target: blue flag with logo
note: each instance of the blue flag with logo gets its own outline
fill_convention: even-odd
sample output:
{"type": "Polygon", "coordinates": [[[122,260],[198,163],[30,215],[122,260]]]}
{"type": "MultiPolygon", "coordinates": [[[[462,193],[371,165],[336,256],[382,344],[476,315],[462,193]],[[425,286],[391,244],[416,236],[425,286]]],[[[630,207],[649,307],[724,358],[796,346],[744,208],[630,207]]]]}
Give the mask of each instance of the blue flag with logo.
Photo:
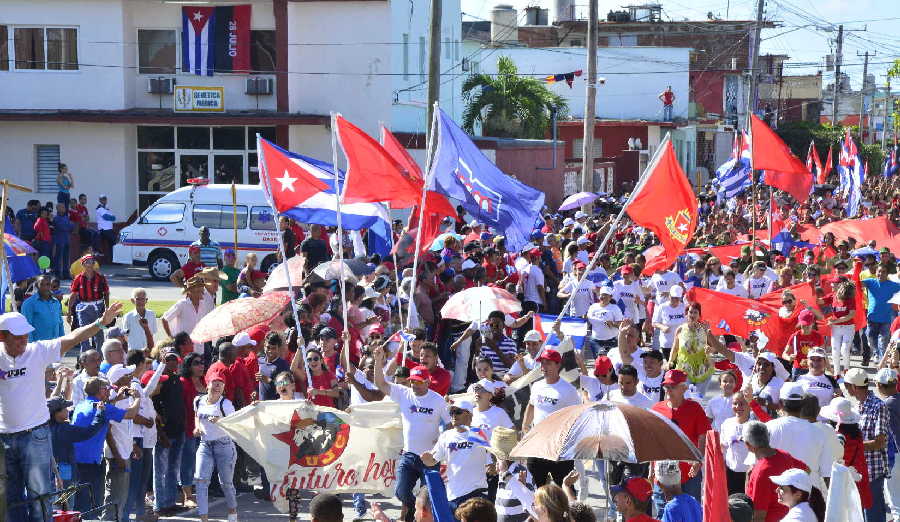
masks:
{"type": "Polygon", "coordinates": [[[445,113],[439,109],[437,116],[439,120],[435,155],[429,175],[433,190],[460,201],[465,211],[478,221],[487,224],[506,237],[507,250],[516,251],[528,244],[533,225],[544,204],[544,193],[526,185],[504,173],[478,150],[467,134],[445,113]]]}

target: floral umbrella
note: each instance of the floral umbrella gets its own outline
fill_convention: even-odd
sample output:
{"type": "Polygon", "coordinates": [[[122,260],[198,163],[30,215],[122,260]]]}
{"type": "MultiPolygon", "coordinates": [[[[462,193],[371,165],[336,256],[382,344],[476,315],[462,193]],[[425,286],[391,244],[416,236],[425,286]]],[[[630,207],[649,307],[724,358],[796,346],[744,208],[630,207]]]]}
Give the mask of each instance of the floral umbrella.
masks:
{"type": "Polygon", "coordinates": [[[485,321],[491,312],[498,310],[506,314],[522,311],[521,305],[514,295],[503,289],[492,287],[483,286],[470,288],[452,295],[441,309],[441,317],[467,322],[476,321],[480,322],[485,321]]]}
{"type": "Polygon", "coordinates": [[[201,343],[236,334],[251,327],[270,321],[283,311],[290,301],[290,293],[285,291],[265,293],[257,298],[250,297],[235,299],[217,307],[199,321],[191,333],[192,340],[197,343],[201,343]]]}

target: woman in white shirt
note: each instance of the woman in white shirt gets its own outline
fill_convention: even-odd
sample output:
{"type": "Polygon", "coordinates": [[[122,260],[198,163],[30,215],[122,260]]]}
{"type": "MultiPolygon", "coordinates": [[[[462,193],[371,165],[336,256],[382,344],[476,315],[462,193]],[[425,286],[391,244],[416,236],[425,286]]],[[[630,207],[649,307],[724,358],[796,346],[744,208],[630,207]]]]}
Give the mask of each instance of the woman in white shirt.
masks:
{"type": "Polygon", "coordinates": [[[748,294],[746,289],[738,283],[736,273],[729,268],[725,271],[723,275],[719,280],[715,290],[720,292],[725,293],[739,297],[747,298],[748,294]]]}
{"type": "Polygon", "coordinates": [[[237,505],[235,489],[233,482],[233,473],[237,455],[235,445],[224,430],[215,425],[219,420],[235,411],[233,404],[223,396],[225,385],[225,377],[221,374],[214,374],[208,377],[208,394],[194,398],[195,422],[194,436],[200,438],[196,461],[195,482],[198,513],[202,522],[208,522],[208,490],[214,467],[218,470],[219,480],[228,508],[228,522],[237,522],[237,505]]]}
{"type": "Polygon", "coordinates": [[[733,416],[724,420],[720,428],[720,435],[719,439],[726,466],[726,475],[729,494],[741,493],[745,491],[746,474],[750,467],[745,462],[748,455],[748,449],[743,440],[742,433],[743,425],[750,420],[750,408],[745,396],[736,392],[732,397],[731,401],[733,416]]]}
{"type": "Polygon", "coordinates": [[[502,382],[486,379],[482,379],[472,385],[472,389],[476,395],[476,402],[471,423],[473,427],[481,428],[489,441],[494,428],[499,426],[510,429],[514,428],[512,421],[505,410],[497,406],[495,402],[502,401],[504,396],[502,382]]]}
{"type": "Polygon", "coordinates": [[[812,486],[809,474],[803,470],[795,468],[791,468],[778,475],[769,478],[776,486],[776,493],[779,503],[789,508],[787,515],[780,520],[783,522],[822,522],[825,517],[825,503],[821,492],[812,486]]]}

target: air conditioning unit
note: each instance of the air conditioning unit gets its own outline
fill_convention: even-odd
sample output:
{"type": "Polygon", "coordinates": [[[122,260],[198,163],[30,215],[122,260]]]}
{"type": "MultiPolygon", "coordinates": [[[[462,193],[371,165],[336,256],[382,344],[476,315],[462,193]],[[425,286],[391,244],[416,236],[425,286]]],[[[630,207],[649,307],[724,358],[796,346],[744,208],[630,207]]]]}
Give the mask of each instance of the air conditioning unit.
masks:
{"type": "Polygon", "coordinates": [[[255,77],[246,79],[245,94],[252,95],[269,95],[273,94],[274,80],[270,78],[255,77]]]}
{"type": "Polygon", "coordinates": [[[175,80],[174,78],[149,78],[148,81],[147,92],[153,94],[172,94],[174,90],[175,80]]]}

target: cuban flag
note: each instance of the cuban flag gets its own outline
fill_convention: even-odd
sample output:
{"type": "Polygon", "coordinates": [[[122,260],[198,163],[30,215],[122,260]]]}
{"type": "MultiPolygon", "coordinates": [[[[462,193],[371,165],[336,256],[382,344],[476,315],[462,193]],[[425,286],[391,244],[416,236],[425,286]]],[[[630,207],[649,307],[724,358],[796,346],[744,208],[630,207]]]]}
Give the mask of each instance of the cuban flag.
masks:
{"type": "Polygon", "coordinates": [[[848,218],[855,217],[858,213],[861,200],[861,187],[865,178],[862,162],[858,155],[858,150],[848,131],[847,130],[844,140],[842,140],[839,158],[838,170],[840,179],[840,192],[846,199],[845,211],[848,218]]]}
{"type": "MultiPolygon", "coordinates": [[[[271,194],[273,201],[273,208],[277,208],[279,213],[302,223],[319,224],[325,226],[337,226],[337,195],[335,189],[334,168],[331,164],[285,150],[258,137],[259,142],[258,150],[267,151],[259,156],[260,177],[267,194],[271,194]],[[298,177],[282,168],[276,168],[266,163],[274,162],[281,157],[293,164],[291,169],[297,169],[317,180],[316,185],[324,188],[294,200],[290,206],[278,204],[280,196],[289,197],[302,186],[298,177]],[[270,181],[271,193],[265,185],[266,181],[270,181]]],[[[370,252],[385,255],[389,254],[392,242],[390,219],[386,206],[380,203],[355,203],[341,205],[342,227],[346,230],[357,230],[368,229],[368,248],[370,252]]],[[[339,190],[344,186],[344,171],[338,171],[339,190]]]]}
{"type": "Polygon", "coordinates": [[[490,447],[490,439],[486,431],[480,427],[467,427],[467,430],[464,435],[467,441],[483,447],[490,447]]]}
{"type": "MultiPolygon", "coordinates": [[[[581,349],[585,341],[588,329],[587,321],[584,319],[566,317],[561,320],[561,330],[563,334],[572,338],[573,344],[576,349],[581,349]]],[[[533,318],[534,329],[540,332],[545,339],[547,346],[558,346],[561,342],[552,331],[553,324],[556,319],[556,315],[544,314],[535,314],[533,318]]]]}
{"type": "Polygon", "coordinates": [[[212,76],[215,68],[215,7],[183,6],[182,11],[182,70],[197,75],[203,75],[212,76]]]}
{"type": "Polygon", "coordinates": [[[751,183],[750,175],[751,171],[750,164],[750,143],[748,135],[744,132],[742,140],[736,132],[734,139],[733,150],[731,158],[716,170],[715,182],[718,187],[717,198],[720,202],[724,200],[730,199],[744,191],[751,183]]]}
{"type": "Polygon", "coordinates": [[[890,150],[890,154],[885,157],[885,161],[883,169],[883,177],[890,177],[898,173],[898,170],[900,170],[900,165],[898,165],[897,150],[896,146],[890,150]]]}

